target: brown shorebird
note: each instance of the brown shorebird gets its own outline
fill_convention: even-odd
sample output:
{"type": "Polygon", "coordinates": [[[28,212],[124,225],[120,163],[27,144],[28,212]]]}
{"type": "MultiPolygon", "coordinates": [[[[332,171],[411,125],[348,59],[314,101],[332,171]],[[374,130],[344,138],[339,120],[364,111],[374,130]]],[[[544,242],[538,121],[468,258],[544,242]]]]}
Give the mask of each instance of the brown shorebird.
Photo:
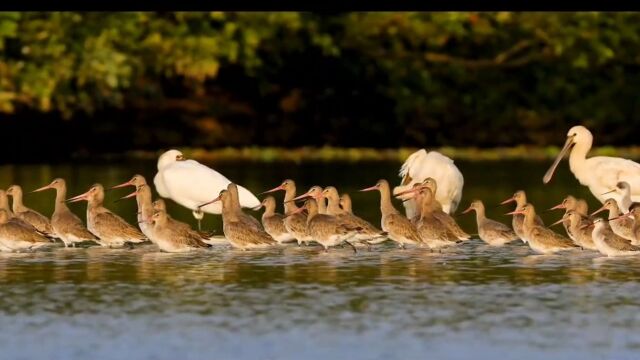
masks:
{"type": "Polygon", "coordinates": [[[168,252],[185,252],[200,249],[208,248],[212,245],[205,243],[203,238],[195,231],[190,229],[186,229],[182,227],[173,227],[168,220],[167,215],[165,211],[160,210],[153,213],[151,217],[143,219],[141,222],[148,223],[152,228],[150,232],[152,236],[151,240],[158,246],[161,251],[168,252]]]}
{"type": "Polygon", "coordinates": [[[4,190],[0,189],[0,209],[5,210],[7,213],[9,219],[8,222],[15,223],[28,229],[28,230],[37,232],[44,236],[48,236],[38,230],[31,224],[19,218],[14,214],[9,206],[8,196],[4,190]]]}
{"type": "MultiPolygon", "coordinates": [[[[588,218],[588,207],[587,203],[583,199],[579,199],[572,196],[573,195],[568,195],[561,203],[549,209],[549,210],[564,209],[565,213],[571,210],[573,210],[583,216],[582,222],[585,223],[590,221],[588,218]]],[[[570,222],[568,218],[563,221],[563,225],[567,234],[571,239],[575,241],[574,235],[571,231],[570,222]]]]}
{"type": "MultiPolygon", "coordinates": [[[[520,214],[513,215],[512,224],[513,230],[524,243],[528,243],[523,229],[524,215],[520,214]]],[[[527,202],[526,193],[522,190],[518,190],[509,198],[500,203],[502,206],[511,202],[516,202],[516,206],[515,210],[522,208],[527,202]]],[[[544,226],[544,223],[540,217],[536,215],[535,220],[535,224],[540,226],[544,226]]]]}
{"type": "MultiPolygon", "coordinates": [[[[442,205],[432,196],[430,200],[431,214],[438,220],[452,233],[460,240],[464,241],[468,240],[472,237],[463,230],[459,226],[452,216],[442,210],[442,205]]],[[[414,186],[412,189],[396,194],[397,196],[411,193],[416,194],[416,193],[420,194],[420,189],[427,188],[431,190],[432,194],[435,194],[437,190],[437,184],[433,178],[427,178],[418,186],[414,186]]],[[[425,208],[422,206],[420,211],[425,208]]]]}
{"type": "Polygon", "coordinates": [[[289,242],[296,240],[287,230],[284,223],[285,217],[281,214],[275,212],[276,206],[276,202],[273,196],[266,196],[261,203],[265,210],[262,216],[262,224],[266,232],[279,243],[289,242]]]}
{"type": "Polygon", "coordinates": [[[631,205],[628,212],[617,217],[609,220],[609,222],[618,220],[623,218],[628,217],[632,218],[634,223],[632,231],[634,237],[631,241],[632,244],[636,245],[640,244],[640,203],[633,202],[631,205]]]}
{"type": "Polygon", "coordinates": [[[592,236],[596,247],[599,252],[609,257],[619,256],[640,255],[640,247],[633,245],[627,240],[615,234],[609,226],[608,221],[599,218],[594,220],[591,224],[582,225],[586,227],[594,226],[592,236]]]}
{"type": "Polygon", "coordinates": [[[387,232],[389,238],[398,243],[402,249],[408,244],[415,245],[424,244],[424,242],[420,237],[414,224],[408,219],[396,210],[391,201],[391,191],[387,180],[381,179],[373,186],[360,190],[361,191],[379,191],[380,195],[381,225],[383,231],[387,232]]]}
{"type": "Polygon", "coordinates": [[[67,191],[65,179],[59,178],[55,178],[50,184],[32,191],[33,192],[38,192],[50,189],[56,189],[56,194],[54,211],[51,218],[51,224],[54,232],[63,242],[65,247],[74,246],[78,243],[87,242],[99,242],[98,237],[89,231],[85,226],[79,217],[70,211],[65,202],[67,191]]]}
{"type": "Polygon", "coordinates": [[[47,246],[56,246],[48,238],[35,231],[30,230],[14,222],[9,221],[9,214],[4,210],[0,208],[0,247],[4,251],[10,251],[33,250],[47,246]]]}
{"type": "Polygon", "coordinates": [[[575,210],[570,210],[565,213],[561,219],[551,225],[552,226],[566,222],[569,222],[570,230],[574,237],[573,242],[584,249],[595,250],[597,251],[596,245],[594,244],[592,234],[593,227],[584,226],[584,216],[579,213],[575,210]]]}
{"type": "Polygon", "coordinates": [[[139,182],[135,191],[119,199],[120,200],[134,197],[135,196],[138,208],[137,217],[139,228],[146,237],[153,242],[153,232],[154,226],[149,220],[154,213],[152,202],[152,195],[150,187],[145,183],[139,182]]]}
{"type": "Polygon", "coordinates": [[[352,205],[352,201],[350,195],[346,193],[342,193],[340,197],[339,204],[343,211],[353,214],[352,205]]]}
{"type": "Polygon", "coordinates": [[[317,185],[311,187],[307,192],[293,199],[295,201],[304,199],[309,198],[315,198],[318,209],[319,214],[327,214],[327,207],[325,199],[323,195],[322,196],[323,188],[317,185]]]}
{"type": "Polygon", "coordinates": [[[102,185],[96,183],[90,187],[88,191],[67,200],[69,202],[87,201],[87,228],[99,238],[98,243],[103,246],[108,247],[120,247],[128,243],[140,243],[147,240],[141,232],[123,219],[103,206],[104,196],[104,189],[102,185]]]}
{"type": "Polygon", "coordinates": [[[128,181],[111,187],[110,189],[114,189],[121,188],[129,186],[132,186],[136,188],[141,185],[147,185],[146,179],[142,175],[136,174],[128,181]]]}
{"type": "Polygon", "coordinates": [[[356,248],[349,240],[355,237],[361,228],[352,227],[341,222],[334,216],[326,214],[320,214],[315,197],[311,197],[306,200],[304,207],[297,210],[299,213],[306,209],[308,213],[307,218],[308,227],[310,236],[317,242],[322,245],[326,252],[330,246],[332,247],[344,244],[350,245],[355,252],[357,252],[356,248]]]}
{"type": "MultiPolygon", "coordinates": [[[[184,229],[184,231],[188,230],[192,230],[192,227],[188,224],[184,222],[177,220],[170,216],[170,215],[167,211],[166,204],[164,200],[160,198],[152,202],[153,212],[164,211],[167,218],[167,221],[171,227],[175,227],[184,229]]],[[[206,239],[205,242],[210,243],[209,242],[214,234],[211,232],[207,232],[199,230],[193,230],[198,233],[200,237],[206,239]]]]}
{"type": "Polygon", "coordinates": [[[437,218],[433,215],[436,209],[432,204],[435,198],[430,188],[426,187],[425,186],[412,195],[418,194],[422,200],[420,214],[421,212],[420,218],[417,224],[417,232],[423,242],[433,249],[437,249],[442,247],[454,245],[460,241],[455,234],[451,232],[449,228],[437,218]]]}
{"type": "Polygon", "coordinates": [[[631,194],[631,188],[629,183],[625,181],[619,181],[613,189],[602,194],[603,195],[609,194],[611,193],[615,193],[614,199],[615,199],[621,212],[626,213],[628,212],[630,207],[632,203],[631,194]]]}
{"type": "MultiPolygon", "coordinates": [[[[225,236],[233,247],[238,248],[242,250],[264,248],[279,244],[270,235],[263,230],[249,225],[244,221],[240,217],[233,200],[228,190],[222,190],[217,198],[212,200],[211,203],[222,201],[222,209],[223,231],[225,236]]],[[[209,205],[205,203],[201,206],[209,205]]]]}
{"type": "Polygon", "coordinates": [[[282,190],[285,191],[284,204],[285,214],[284,225],[289,234],[293,235],[299,246],[303,243],[307,244],[313,240],[308,234],[307,223],[307,216],[299,212],[295,212],[299,209],[295,202],[296,194],[296,186],[294,181],[290,179],[286,179],[278,186],[270,190],[263,192],[262,194],[270,193],[282,190]]]}
{"type": "Polygon", "coordinates": [[[378,229],[367,221],[349,212],[347,212],[340,208],[339,203],[340,199],[337,189],[333,185],[325,188],[322,192],[323,197],[327,199],[327,214],[337,217],[338,221],[352,228],[361,228],[361,230],[356,234],[355,239],[359,240],[372,241],[378,243],[386,239],[386,233],[378,229]]]}
{"type": "Polygon", "coordinates": [[[550,254],[561,251],[575,249],[577,246],[573,243],[571,239],[565,237],[541,225],[536,224],[535,219],[536,215],[534,205],[527,203],[519,209],[509,213],[507,213],[508,215],[521,214],[525,216],[523,224],[523,231],[530,247],[536,252],[543,254],[550,254]]]}
{"type": "Polygon", "coordinates": [[[25,206],[23,202],[23,193],[22,188],[18,185],[11,185],[6,191],[6,195],[13,197],[12,210],[14,215],[24,221],[30,224],[42,233],[49,237],[54,237],[55,235],[49,218],[36,211],[25,206]]]}
{"type": "Polygon", "coordinates": [[[628,216],[621,217],[622,214],[615,199],[609,198],[604,202],[602,207],[597,210],[590,215],[591,217],[603,211],[609,210],[608,222],[610,226],[615,234],[629,240],[634,244],[636,244],[636,238],[633,231],[635,221],[628,216]]]}
{"type": "Polygon", "coordinates": [[[464,214],[472,211],[476,211],[476,217],[479,237],[488,244],[494,246],[501,246],[512,241],[519,239],[518,235],[510,228],[504,224],[486,217],[484,203],[480,200],[473,200],[468,209],[461,213],[464,214]]]}

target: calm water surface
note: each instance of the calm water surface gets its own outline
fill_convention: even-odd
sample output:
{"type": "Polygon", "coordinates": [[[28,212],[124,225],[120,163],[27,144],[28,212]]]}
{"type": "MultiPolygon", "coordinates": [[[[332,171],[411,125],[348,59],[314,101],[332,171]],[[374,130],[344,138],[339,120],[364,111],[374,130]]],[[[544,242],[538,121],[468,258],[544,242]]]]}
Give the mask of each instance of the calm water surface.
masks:
{"type": "MultiPolygon", "coordinates": [[[[637,359],[640,352],[640,258],[608,259],[586,251],[567,256],[537,256],[520,243],[490,249],[477,239],[436,254],[422,249],[397,250],[389,243],[355,255],[347,248],[324,253],[313,247],[286,246],[267,251],[239,252],[221,245],[213,250],[187,254],[163,254],[148,245],[129,250],[113,250],[97,248],[67,249],[21,254],[0,254],[0,359],[108,359],[117,358],[140,359],[318,359],[339,358],[366,359],[490,359],[501,358],[526,359],[579,357],[583,359],[637,359]]],[[[397,182],[398,163],[278,165],[248,164],[214,165],[230,178],[257,193],[277,185],[286,177],[295,179],[303,191],[313,184],[333,185],[352,194],[356,213],[379,223],[378,194],[355,192],[383,177],[397,182]]],[[[541,180],[548,163],[458,163],[466,179],[461,210],[475,197],[486,201],[489,216],[507,222],[511,219],[501,215],[512,208],[494,206],[519,188],[526,189],[530,199],[540,210],[556,204],[568,193],[587,198],[593,210],[597,204],[586,188],[580,187],[564,165],[550,185],[543,186],[541,180]]],[[[67,178],[70,196],[83,192],[97,180],[108,186],[128,180],[136,172],[152,180],[156,163],[133,162],[129,163],[40,166],[0,166],[0,187],[19,182],[27,192],[59,176],[67,178]]],[[[112,203],[132,189],[108,193],[106,205],[133,223],[136,211],[134,201],[112,203]]],[[[26,195],[24,202],[48,215],[52,210],[53,192],[26,195]]],[[[169,203],[173,216],[193,222],[189,212],[169,203]]],[[[467,231],[476,232],[473,215],[457,218],[467,231]]],[[[220,231],[220,220],[208,214],[204,227],[220,231]]],[[[73,210],[84,218],[85,204],[74,204],[73,210]]],[[[561,213],[543,213],[546,222],[555,221],[561,213]]]]}

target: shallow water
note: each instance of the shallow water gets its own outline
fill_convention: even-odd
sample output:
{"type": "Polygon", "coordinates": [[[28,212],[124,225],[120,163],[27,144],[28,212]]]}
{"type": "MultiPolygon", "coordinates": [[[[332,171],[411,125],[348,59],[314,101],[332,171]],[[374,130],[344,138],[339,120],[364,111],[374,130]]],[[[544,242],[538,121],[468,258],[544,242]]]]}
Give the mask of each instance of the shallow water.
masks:
{"type": "MultiPolygon", "coordinates": [[[[586,359],[635,359],[640,348],[640,259],[606,259],[584,250],[561,256],[536,256],[520,242],[494,249],[475,239],[441,253],[420,249],[401,250],[388,243],[355,254],[348,248],[323,252],[314,247],[283,246],[267,251],[236,252],[221,244],[212,250],[186,254],[159,254],[151,245],[121,250],[95,248],[67,249],[21,254],[0,253],[0,359],[109,359],[113,358],[158,359],[298,359],[302,358],[407,359],[519,358],[524,359],[580,357],[586,359]]],[[[378,194],[354,192],[384,177],[397,182],[398,163],[359,164],[267,165],[261,164],[215,165],[221,172],[257,193],[279,184],[284,177],[295,178],[303,190],[314,184],[333,185],[352,194],[356,213],[378,223],[378,194]]],[[[597,204],[586,188],[580,187],[567,171],[565,163],[551,184],[543,187],[541,178],[548,163],[459,163],[466,182],[460,213],[473,197],[485,200],[489,216],[509,223],[510,218],[500,215],[512,208],[494,206],[519,188],[527,189],[531,201],[541,209],[555,205],[568,193],[587,198],[592,208],[597,204]]],[[[109,186],[127,180],[137,171],[151,180],[156,165],[148,162],[43,166],[0,166],[0,187],[19,182],[27,191],[43,185],[59,175],[68,179],[70,196],[82,192],[97,180],[109,186]]],[[[133,222],[135,202],[111,202],[129,190],[107,193],[107,206],[133,222]]],[[[53,192],[25,195],[25,203],[47,214],[51,214],[53,192]]],[[[189,212],[169,203],[172,215],[193,222],[189,212]]],[[[467,231],[476,232],[473,215],[457,218],[467,231]]],[[[219,218],[206,216],[205,228],[219,230],[219,218]]],[[[547,223],[560,217],[561,213],[542,213],[547,223]]],[[[84,217],[84,204],[75,204],[73,210],[84,217]]]]}

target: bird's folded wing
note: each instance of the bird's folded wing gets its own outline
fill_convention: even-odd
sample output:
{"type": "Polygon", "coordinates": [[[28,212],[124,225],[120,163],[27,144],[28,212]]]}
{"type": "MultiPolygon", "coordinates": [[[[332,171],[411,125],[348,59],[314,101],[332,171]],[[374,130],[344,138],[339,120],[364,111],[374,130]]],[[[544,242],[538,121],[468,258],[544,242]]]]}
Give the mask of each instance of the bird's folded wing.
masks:
{"type": "Polygon", "coordinates": [[[120,237],[132,239],[143,239],[146,237],[137,229],[120,217],[110,212],[103,212],[95,215],[95,228],[99,230],[101,237],[109,238],[110,237],[120,237]]]}

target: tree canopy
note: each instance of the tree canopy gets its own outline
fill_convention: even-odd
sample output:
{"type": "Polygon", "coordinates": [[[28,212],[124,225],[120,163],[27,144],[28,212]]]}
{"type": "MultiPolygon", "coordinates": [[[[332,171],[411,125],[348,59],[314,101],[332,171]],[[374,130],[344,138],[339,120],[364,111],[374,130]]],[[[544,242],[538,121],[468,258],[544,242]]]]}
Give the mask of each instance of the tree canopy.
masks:
{"type": "Polygon", "coordinates": [[[131,127],[129,148],[174,145],[222,146],[227,145],[282,145],[399,146],[548,144],[558,142],[571,124],[582,123],[603,133],[603,142],[626,144],[635,142],[633,129],[640,121],[640,100],[637,94],[640,81],[640,13],[439,13],[342,13],[328,16],[309,13],[143,13],[65,13],[0,13],[0,111],[5,118],[28,119],[41,116],[72,128],[77,126],[96,134],[120,131],[124,126],[131,127]],[[81,123],[93,119],[114,123],[87,127],[81,123]]]}

